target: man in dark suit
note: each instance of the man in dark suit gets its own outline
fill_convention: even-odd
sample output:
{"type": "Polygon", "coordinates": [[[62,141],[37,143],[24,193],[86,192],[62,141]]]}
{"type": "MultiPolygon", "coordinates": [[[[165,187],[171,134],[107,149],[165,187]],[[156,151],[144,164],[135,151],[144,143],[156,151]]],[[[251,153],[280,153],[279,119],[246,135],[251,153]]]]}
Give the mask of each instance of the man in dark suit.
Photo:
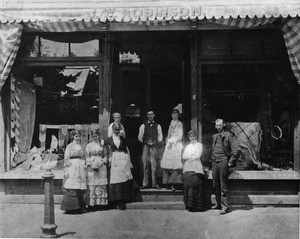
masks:
{"type": "Polygon", "coordinates": [[[212,209],[222,209],[220,215],[228,213],[228,183],[229,167],[233,166],[233,165],[239,156],[239,150],[236,138],[231,133],[224,130],[225,123],[223,119],[217,119],[215,122],[215,126],[218,131],[218,134],[213,135],[212,156],[212,167],[213,187],[214,187],[217,204],[212,207],[212,209]]]}

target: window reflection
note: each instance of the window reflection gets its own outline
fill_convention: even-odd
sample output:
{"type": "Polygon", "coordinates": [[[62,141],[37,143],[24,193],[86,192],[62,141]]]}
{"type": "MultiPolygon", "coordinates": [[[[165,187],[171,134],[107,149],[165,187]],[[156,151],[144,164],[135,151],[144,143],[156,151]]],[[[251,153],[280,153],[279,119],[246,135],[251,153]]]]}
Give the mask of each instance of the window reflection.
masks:
{"type": "Polygon", "coordinates": [[[45,39],[41,37],[40,47],[41,51],[41,57],[68,57],[69,55],[69,50],[68,43],[60,42],[53,41],[45,39]]]}
{"type": "Polygon", "coordinates": [[[39,38],[40,37],[36,36],[33,42],[32,47],[30,52],[29,57],[38,57],[39,55],[39,38]]]}
{"type": "Polygon", "coordinates": [[[140,63],[140,56],[138,54],[129,52],[125,53],[127,52],[120,52],[119,55],[119,63],[128,64],[136,64],[140,63]]]}
{"type": "Polygon", "coordinates": [[[86,124],[98,122],[98,107],[99,103],[98,99],[99,85],[99,66],[62,66],[60,67],[36,67],[30,68],[31,79],[42,79],[42,85],[35,85],[38,86],[37,104],[38,124],[86,124]]]}
{"type": "Polygon", "coordinates": [[[94,40],[82,43],[71,43],[71,56],[74,57],[78,57],[83,56],[81,57],[88,56],[95,56],[95,57],[99,56],[99,40],[97,39],[95,40],[94,40]]]}
{"type": "Polygon", "coordinates": [[[94,39],[98,37],[89,35],[85,36],[77,35],[73,37],[64,35],[62,35],[53,37],[49,36],[50,37],[33,36],[32,42],[29,43],[31,47],[29,57],[100,57],[100,49],[99,51],[100,44],[99,39],[94,39]]]}

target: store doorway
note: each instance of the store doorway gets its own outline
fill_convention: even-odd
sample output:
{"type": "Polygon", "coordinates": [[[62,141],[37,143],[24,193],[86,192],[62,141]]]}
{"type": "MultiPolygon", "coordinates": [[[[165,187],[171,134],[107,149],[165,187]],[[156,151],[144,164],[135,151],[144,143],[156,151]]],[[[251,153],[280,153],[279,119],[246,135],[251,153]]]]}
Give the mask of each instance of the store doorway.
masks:
{"type": "Polygon", "coordinates": [[[180,104],[182,105],[183,94],[182,89],[182,67],[166,67],[160,66],[158,67],[151,67],[151,105],[156,112],[156,121],[161,124],[164,137],[166,137],[168,132],[168,128],[171,120],[171,115],[172,109],[180,104]]]}
{"type": "Polygon", "coordinates": [[[140,125],[146,120],[146,113],[149,108],[154,109],[156,116],[155,121],[161,125],[163,134],[163,141],[159,147],[158,161],[161,159],[164,149],[164,142],[168,132],[168,128],[171,121],[171,115],[172,109],[179,105],[184,108],[183,96],[184,94],[183,87],[183,70],[181,66],[129,66],[122,67],[120,72],[121,78],[121,83],[119,88],[121,97],[119,103],[123,116],[123,121],[126,132],[126,138],[129,145],[133,167],[133,174],[135,179],[139,182],[142,178],[142,167],[141,163],[142,145],[137,139],[140,125]]]}

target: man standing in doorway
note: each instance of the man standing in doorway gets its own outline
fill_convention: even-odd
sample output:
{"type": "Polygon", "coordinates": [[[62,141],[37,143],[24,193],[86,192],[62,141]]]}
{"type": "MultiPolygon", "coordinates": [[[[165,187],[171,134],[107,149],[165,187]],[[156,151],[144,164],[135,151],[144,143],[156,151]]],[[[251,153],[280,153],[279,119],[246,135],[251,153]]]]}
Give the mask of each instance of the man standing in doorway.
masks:
{"type": "Polygon", "coordinates": [[[143,151],[142,155],[143,169],[143,184],[142,188],[146,188],[149,187],[149,167],[151,169],[152,188],[159,188],[156,183],[156,174],[157,164],[156,160],[158,148],[158,143],[162,141],[163,136],[161,127],[158,123],[154,122],[155,114],[153,110],[149,109],[147,112],[147,121],[140,126],[139,131],[138,140],[143,143],[143,151]]]}
{"type": "Polygon", "coordinates": [[[239,157],[239,151],[236,139],[231,133],[224,130],[225,125],[223,119],[217,119],[215,122],[215,126],[218,131],[218,134],[213,135],[212,156],[212,167],[213,187],[214,187],[217,204],[212,207],[212,209],[222,209],[220,215],[228,213],[228,177],[229,169],[239,157]]]}

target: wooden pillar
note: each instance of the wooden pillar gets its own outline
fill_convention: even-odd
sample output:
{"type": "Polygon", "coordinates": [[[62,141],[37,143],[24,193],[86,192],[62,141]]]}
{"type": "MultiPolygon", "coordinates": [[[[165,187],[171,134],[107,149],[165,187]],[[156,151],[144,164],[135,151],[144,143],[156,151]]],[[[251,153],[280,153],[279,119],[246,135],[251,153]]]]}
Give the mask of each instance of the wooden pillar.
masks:
{"type": "Polygon", "coordinates": [[[198,66],[198,43],[197,24],[195,21],[193,24],[192,22],[191,41],[190,55],[191,69],[191,123],[191,129],[195,130],[196,131],[198,135],[198,139],[201,143],[202,139],[201,115],[201,71],[199,71],[198,66]]]}
{"type": "Polygon", "coordinates": [[[99,73],[99,131],[103,138],[106,138],[109,124],[110,116],[110,104],[111,90],[112,68],[113,57],[112,50],[112,39],[111,41],[112,36],[109,32],[106,36],[104,50],[104,57],[102,62],[102,66],[100,66],[99,73]]]}
{"type": "MultiPolygon", "coordinates": [[[[144,114],[144,116],[146,112],[149,107],[151,107],[151,67],[149,66],[145,66],[146,76],[146,108],[144,114]]],[[[144,117],[143,115],[142,117],[144,117]]]]}
{"type": "Polygon", "coordinates": [[[191,105],[191,129],[197,131],[197,63],[198,65],[197,58],[197,31],[192,29],[190,38],[191,42],[190,54],[191,72],[191,97],[190,101],[191,105]]]}
{"type": "Polygon", "coordinates": [[[6,171],[5,167],[6,151],[6,145],[5,143],[6,139],[5,126],[4,121],[3,106],[2,93],[1,91],[0,102],[0,173],[4,173],[6,171]]]}
{"type": "Polygon", "coordinates": [[[300,95],[298,95],[298,103],[297,110],[295,113],[296,118],[295,121],[294,138],[294,169],[295,171],[299,171],[300,169],[300,109],[299,111],[300,103],[300,95]]]}
{"type": "Polygon", "coordinates": [[[197,71],[197,120],[198,138],[199,142],[203,143],[202,142],[202,113],[201,115],[202,109],[202,68],[200,64],[198,64],[197,71]]]}

